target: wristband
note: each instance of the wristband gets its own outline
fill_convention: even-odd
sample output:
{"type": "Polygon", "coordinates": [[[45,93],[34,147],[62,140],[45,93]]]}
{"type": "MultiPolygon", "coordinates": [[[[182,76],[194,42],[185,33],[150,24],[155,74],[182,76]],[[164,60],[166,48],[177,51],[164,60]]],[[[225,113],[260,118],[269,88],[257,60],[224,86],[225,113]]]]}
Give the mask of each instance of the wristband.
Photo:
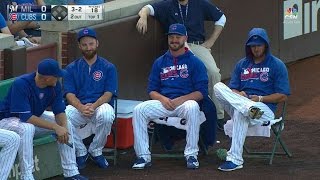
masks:
{"type": "Polygon", "coordinates": [[[258,101],[261,102],[263,101],[263,96],[258,96],[258,101]]]}

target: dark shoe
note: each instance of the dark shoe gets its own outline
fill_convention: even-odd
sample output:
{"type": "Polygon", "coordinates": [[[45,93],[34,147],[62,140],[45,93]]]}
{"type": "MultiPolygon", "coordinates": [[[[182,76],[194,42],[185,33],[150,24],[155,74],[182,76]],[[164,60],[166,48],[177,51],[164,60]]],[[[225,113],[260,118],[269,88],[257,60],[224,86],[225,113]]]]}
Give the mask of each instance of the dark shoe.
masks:
{"type": "Polygon", "coordinates": [[[249,108],[249,117],[252,119],[260,119],[261,117],[264,113],[265,112],[260,109],[260,108],[253,106],[249,108]]]}
{"type": "Polygon", "coordinates": [[[199,163],[196,157],[197,156],[189,156],[187,160],[187,168],[190,169],[198,169],[199,167],[199,163]]]}
{"type": "Polygon", "coordinates": [[[141,158],[138,158],[135,162],[132,167],[132,169],[140,170],[148,167],[151,167],[152,163],[151,165],[151,162],[147,162],[144,158],[140,157],[141,158]]]}
{"type": "Polygon", "coordinates": [[[243,166],[241,165],[237,165],[230,161],[227,161],[224,163],[220,166],[219,166],[218,170],[225,171],[231,171],[243,168],[243,166]]]}
{"type": "Polygon", "coordinates": [[[85,177],[80,175],[81,174],[77,174],[77,175],[70,177],[66,177],[63,179],[68,180],[89,180],[89,179],[85,177]]]}
{"type": "Polygon", "coordinates": [[[84,169],[86,166],[86,162],[89,156],[88,152],[86,155],[78,157],[76,157],[76,162],[78,166],[78,169],[84,169]]]}
{"type": "Polygon", "coordinates": [[[95,157],[91,156],[91,158],[97,166],[104,169],[108,168],[109,165],[107,161],[103,155],[100,155],[95,157]]]}

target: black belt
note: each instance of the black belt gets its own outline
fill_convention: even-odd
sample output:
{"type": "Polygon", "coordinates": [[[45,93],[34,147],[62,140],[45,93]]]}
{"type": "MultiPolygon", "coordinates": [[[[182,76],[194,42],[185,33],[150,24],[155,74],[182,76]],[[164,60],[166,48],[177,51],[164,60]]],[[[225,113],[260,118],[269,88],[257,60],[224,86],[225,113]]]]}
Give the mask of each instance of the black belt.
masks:
{"type": "Polygon", "coordinates": [[[200,45],[204,43],[204,41],[190,41],[192,42],[188,42],[188,43],[200,45]]]}

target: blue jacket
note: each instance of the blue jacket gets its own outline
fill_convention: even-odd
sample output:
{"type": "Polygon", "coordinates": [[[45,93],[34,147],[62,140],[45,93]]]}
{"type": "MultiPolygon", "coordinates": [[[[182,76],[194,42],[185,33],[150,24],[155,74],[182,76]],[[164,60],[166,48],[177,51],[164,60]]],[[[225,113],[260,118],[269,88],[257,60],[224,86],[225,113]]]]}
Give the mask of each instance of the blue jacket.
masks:
{"type": "Polygon", "coordinates": [[[50,87],[40,88],[36,86],[35,77],[36,73],[32,73],[30,74],[26,74],[16,78],[9,90],[7,95],[4,100],[0,102],[0,120],[4,118],[13,117],[18,117],[23,122],[25,122],[33,115],[40,117],[47,108],[51,107],[54,114],[64,113],[65,109],[65,105],[62,96],[61,83],[58,81],[55,87],[50,87]]]}
{"type": "MultiPolygon", "coordinates": [[[[116,96],[117,94],[118,83],[116,67],[111,63],[102,57],[98,56],[96,62],[89,67],[89,66],[85,60],[81,58],[73,62],[66,67],[67,74],[64,78],[63,84],[64,86],[64,91],[65,95],[68,93],[73,93],[80,100],[82,104],[93,103],[102,96],[105,92],[109,92],[116,96]]],[[[112,106],[112,99],[110,103],[112,106]]]]}
{"type": "MultiPolygon", "coordinates": [[[[265,58],[261,63],[255,64],[253,60],[253,56],[251,51],[250,46],[245,46],[246,57],[240,60],[236,65],[231,78],[229,86],[231,89],[235,89],[239,91],[245,91],[247,95],[258,95],[265,96],[276,93],[282,93],[280,94],[290,95],[290,91],[288,75],[287,69],[284,63],[279,59],[271,54],[270,49],[270,44],[269,39],[265,30],[261,28],[253,28],[249,33],[248,39],[246,43],[254,36],[258,36],[262,38],[265,42],[266,46],[266,54],[265,58]]],[[[276,103],[265,103],[271,110],[276,111],[276,103]]]]}
{"type": "Polygon", "coordinates": [[[199,91],[204,97],[208,96],[208,78],[206,69],[204,65],[193,53],[186,49],[185,53],[177,57],[173,57],[168,50],[164,55],[163,55],[156,60],[153,65],[152,70],[149,77],[148,92],[155,91],[171,99],[192,93],[192,92],[199,91]]]}

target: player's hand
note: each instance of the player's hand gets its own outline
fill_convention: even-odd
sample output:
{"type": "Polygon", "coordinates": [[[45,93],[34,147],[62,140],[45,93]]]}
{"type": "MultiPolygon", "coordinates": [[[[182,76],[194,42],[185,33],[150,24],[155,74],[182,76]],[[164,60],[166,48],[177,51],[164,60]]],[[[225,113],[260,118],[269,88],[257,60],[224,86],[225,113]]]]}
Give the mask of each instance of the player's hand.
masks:
{"type": "Polygon", "coordinates": [[[178,97],[172,100],[172,101],[175,107],[175,108],[179,106],[185,102],[185,101],[182,97],[178,97]]]}
{"type": "Polygon", "coordinates": [[[55,129],[55,134],[56,132],[58,142],[63,143],[61,144],[66,144],[69,140],[69,135],[68,130],[64,127],[57,125],[57,127],[55,129]]]}
{"type": "Polygon", "coordinates": [[[139,33],[144,34],[147,32],[147,16],[146,18],[142,17],[140,17],[136,25],[136,27],[139,33]]]}
{"type": "Polygon", "coordinates": [[[173,111],[175,108],[175,106],[171,99],[170,99],[166,97],[165,97],[160,100],[160,101],[164,107],[168,110],[173,111]]]}
{"type": "Polygon", "coordinates": [[[95,110],[96,109],[92,103],[87,103],[86,105],[88,108],[89,114],[92,116],[94,114],[95,110]]]}
{"type": "Polygon", "coordinates": [[[86,104],[87,105],[81,105],[81,106],[79,110],[83,116],[87,117],[91,117],[92,115],[93,114],[91,108],[90,110],[91,107],[86,104]]]}
{"type": "Polygon", "coordinates": [[[237,94],[240,94],[241,96],[248,97],[247,93],[243,91],[242,91],[237,94]]]}
{"type": "Polygon", "coordinates": [[[249,99],[255,102],[259,102],[259,96],[255,95],[249,95],[249,99]]]}

